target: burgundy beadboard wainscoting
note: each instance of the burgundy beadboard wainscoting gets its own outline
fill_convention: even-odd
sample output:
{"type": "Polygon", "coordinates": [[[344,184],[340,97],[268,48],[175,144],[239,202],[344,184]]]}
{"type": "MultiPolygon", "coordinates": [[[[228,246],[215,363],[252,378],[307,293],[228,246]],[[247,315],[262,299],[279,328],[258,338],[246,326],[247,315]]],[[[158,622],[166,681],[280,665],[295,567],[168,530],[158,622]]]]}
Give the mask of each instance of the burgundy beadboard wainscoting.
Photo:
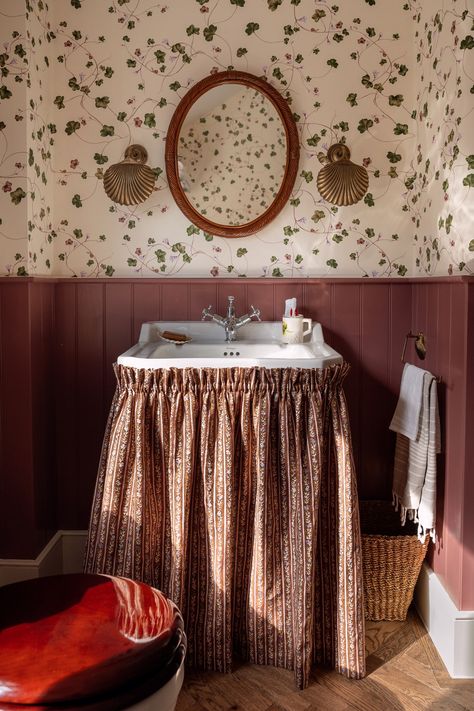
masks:
{"type": "Polygon", "coordinates": [[[45,545],[56,530],[56,484],[54,410],[55,388],[54,355],[54,314],[55,282],[50,280],[0,279],[0,557],[33,559],[45,545]]]}
{"type": "MultiPolygon", "coordinates": [[[[436,573],[440,576],[458,609],[474,611],[474,517],[472,509],[474,498],[474,278],[418,281],[412,286],[412,331],[423,331],[427,342],[427,356],[422,366],[442,378],[439,387],[442,452],[438,460],[440,467],[438,479],[440,491],[437,516],[439,543],[429,548],[428,560],[436,573]]],[[[416,356],[410,361],[417,364],[416,356]]],[[[413,343],[410,351],[414,355],[413,343]]]]}
{"type": "MultiPolygon", "coordinates": [[[[443,428],[440,516],[440,547],[432,556],[432,566],[442,576],[458,608],[474,609],[474,518],[468,515],[465,503],[474,493],[472,450],[468,427],[473,422],[474,378],[468,367],[474,353],[472,317],[474,313],[474,279],[461,278],[377,280],[361,279],[37,279],[0,279],[0,407],[1,481],[0,485],[1,557],[34,557],[55,529],[82,529],[87,527],[103,432],[115,385],[112,364],[120,353],[137,341],[141,323],[148,320],[199,320],[202,308],[211,304],[222,314],[229,294],[235,295],[238,313],[244,313],[252,303],[261,309],[263,320],[280,320],[285,298],[296,296],[302,313],[322,323],[327,342],[339,351],[352,366],[345,388],[349,405],[360,496],[365,499],[390,496],[394,436],[387,429],[396,403],[402,369],[400,357],[406,332],[424,330],[429,347],[425,366],[444,379],[440,388],[443,428]]],[[[411,341],[407,350],[407,359],[419,365],[411,341]]]]}

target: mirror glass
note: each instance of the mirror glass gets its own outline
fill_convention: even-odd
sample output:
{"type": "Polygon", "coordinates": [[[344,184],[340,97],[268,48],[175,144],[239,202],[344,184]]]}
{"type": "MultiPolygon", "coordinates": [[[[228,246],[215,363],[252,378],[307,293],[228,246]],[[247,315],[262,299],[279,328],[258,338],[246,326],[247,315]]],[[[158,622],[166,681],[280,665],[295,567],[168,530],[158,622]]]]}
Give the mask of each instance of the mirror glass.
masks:
{"type": "Polygon", "coordinates": [[[166,139],[165,156],[166,171],[170,190],[179,208],[195,226],[210,234],[233,238],[254,234],[269,224],[286,205],[293,188],[298,169],[299,153],[299,138],[294,118],[286,99],[264,78],[240,71],[229,70],[210,74],[193,85],[180,101],[171,119],[166,139]]]}
{"type": "Polygon", "coordinates": [[[287,138],[284,124],[274,104],[264,93],[253,87],[237,83],[226,83],[209,89],[191,105],[180,128],[176,143],[178,180],[181,188],[194,210],[207,220],[226,226],[240,226],[257,219],[265,213],[275,201],[284,180],[287,162],[287,138]]]}

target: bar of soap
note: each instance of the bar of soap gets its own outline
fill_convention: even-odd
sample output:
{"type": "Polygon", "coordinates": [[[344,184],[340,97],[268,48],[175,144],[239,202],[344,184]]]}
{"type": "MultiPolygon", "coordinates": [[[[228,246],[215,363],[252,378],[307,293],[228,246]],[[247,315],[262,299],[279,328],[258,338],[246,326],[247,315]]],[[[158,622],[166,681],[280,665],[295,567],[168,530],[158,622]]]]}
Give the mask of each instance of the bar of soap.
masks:
{"type": "Polygon", "coordinates": [[[162,337],[168,340],[174,341],[178,341],[183,343],[188,341],[189,340],[190,340],[188,336],[184,334],[170,331],[163,331],[161,334],[162,337]]]}

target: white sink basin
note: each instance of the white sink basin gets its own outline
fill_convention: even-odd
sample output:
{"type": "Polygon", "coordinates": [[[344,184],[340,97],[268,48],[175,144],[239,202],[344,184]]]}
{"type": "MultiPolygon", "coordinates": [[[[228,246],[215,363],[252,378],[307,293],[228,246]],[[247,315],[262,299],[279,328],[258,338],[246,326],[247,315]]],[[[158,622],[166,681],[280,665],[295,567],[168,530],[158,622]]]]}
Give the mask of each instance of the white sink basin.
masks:
{"type": "Polygon", "coordinates": [[[312,331],[303,344],[281,344],[281,322],[252,322],[238,330],[236,340],[230,343],[225,343],[223,327],[211,322],[150,322],[142,325],[139,342],[117,358],[118,364],[139,368],[155,369],[160,368],[192,368],[252,367],[257,366],[271,368],[286,367],[309,368],[322,368],[342,362],[342,356],[324,342],[322,329],[320,323],[314,323],[312,331]],[[167,330],[188,335],[192,338],[191,342],[178,345],[163,340],[159,334],[167,330]]]}

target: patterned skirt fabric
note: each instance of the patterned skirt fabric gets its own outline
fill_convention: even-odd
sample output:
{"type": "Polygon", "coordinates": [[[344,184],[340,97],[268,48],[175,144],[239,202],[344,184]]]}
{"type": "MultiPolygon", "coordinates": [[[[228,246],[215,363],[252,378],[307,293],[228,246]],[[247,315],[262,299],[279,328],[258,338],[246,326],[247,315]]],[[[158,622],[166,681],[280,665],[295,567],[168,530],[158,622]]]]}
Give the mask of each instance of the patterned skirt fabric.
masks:
{"type": "Polygon", "coordinates": [[[153,585],[174,601],[183,614],[188,641],[188,664],[205,670],[230,671],[234,655],[256,664],[268,664],[294,670],[297,687],[306,687],[313,664],[326,664],[353,679],[365,675],[364,611],[359,515],[348,415],[342,384],[350,366],[344,364],[321,370],[275,369],[191,369],[147,370],[116,366],[118,384],[107,426],[93,505],[86,558],[86,571],[129,577],[153,585]]]}

